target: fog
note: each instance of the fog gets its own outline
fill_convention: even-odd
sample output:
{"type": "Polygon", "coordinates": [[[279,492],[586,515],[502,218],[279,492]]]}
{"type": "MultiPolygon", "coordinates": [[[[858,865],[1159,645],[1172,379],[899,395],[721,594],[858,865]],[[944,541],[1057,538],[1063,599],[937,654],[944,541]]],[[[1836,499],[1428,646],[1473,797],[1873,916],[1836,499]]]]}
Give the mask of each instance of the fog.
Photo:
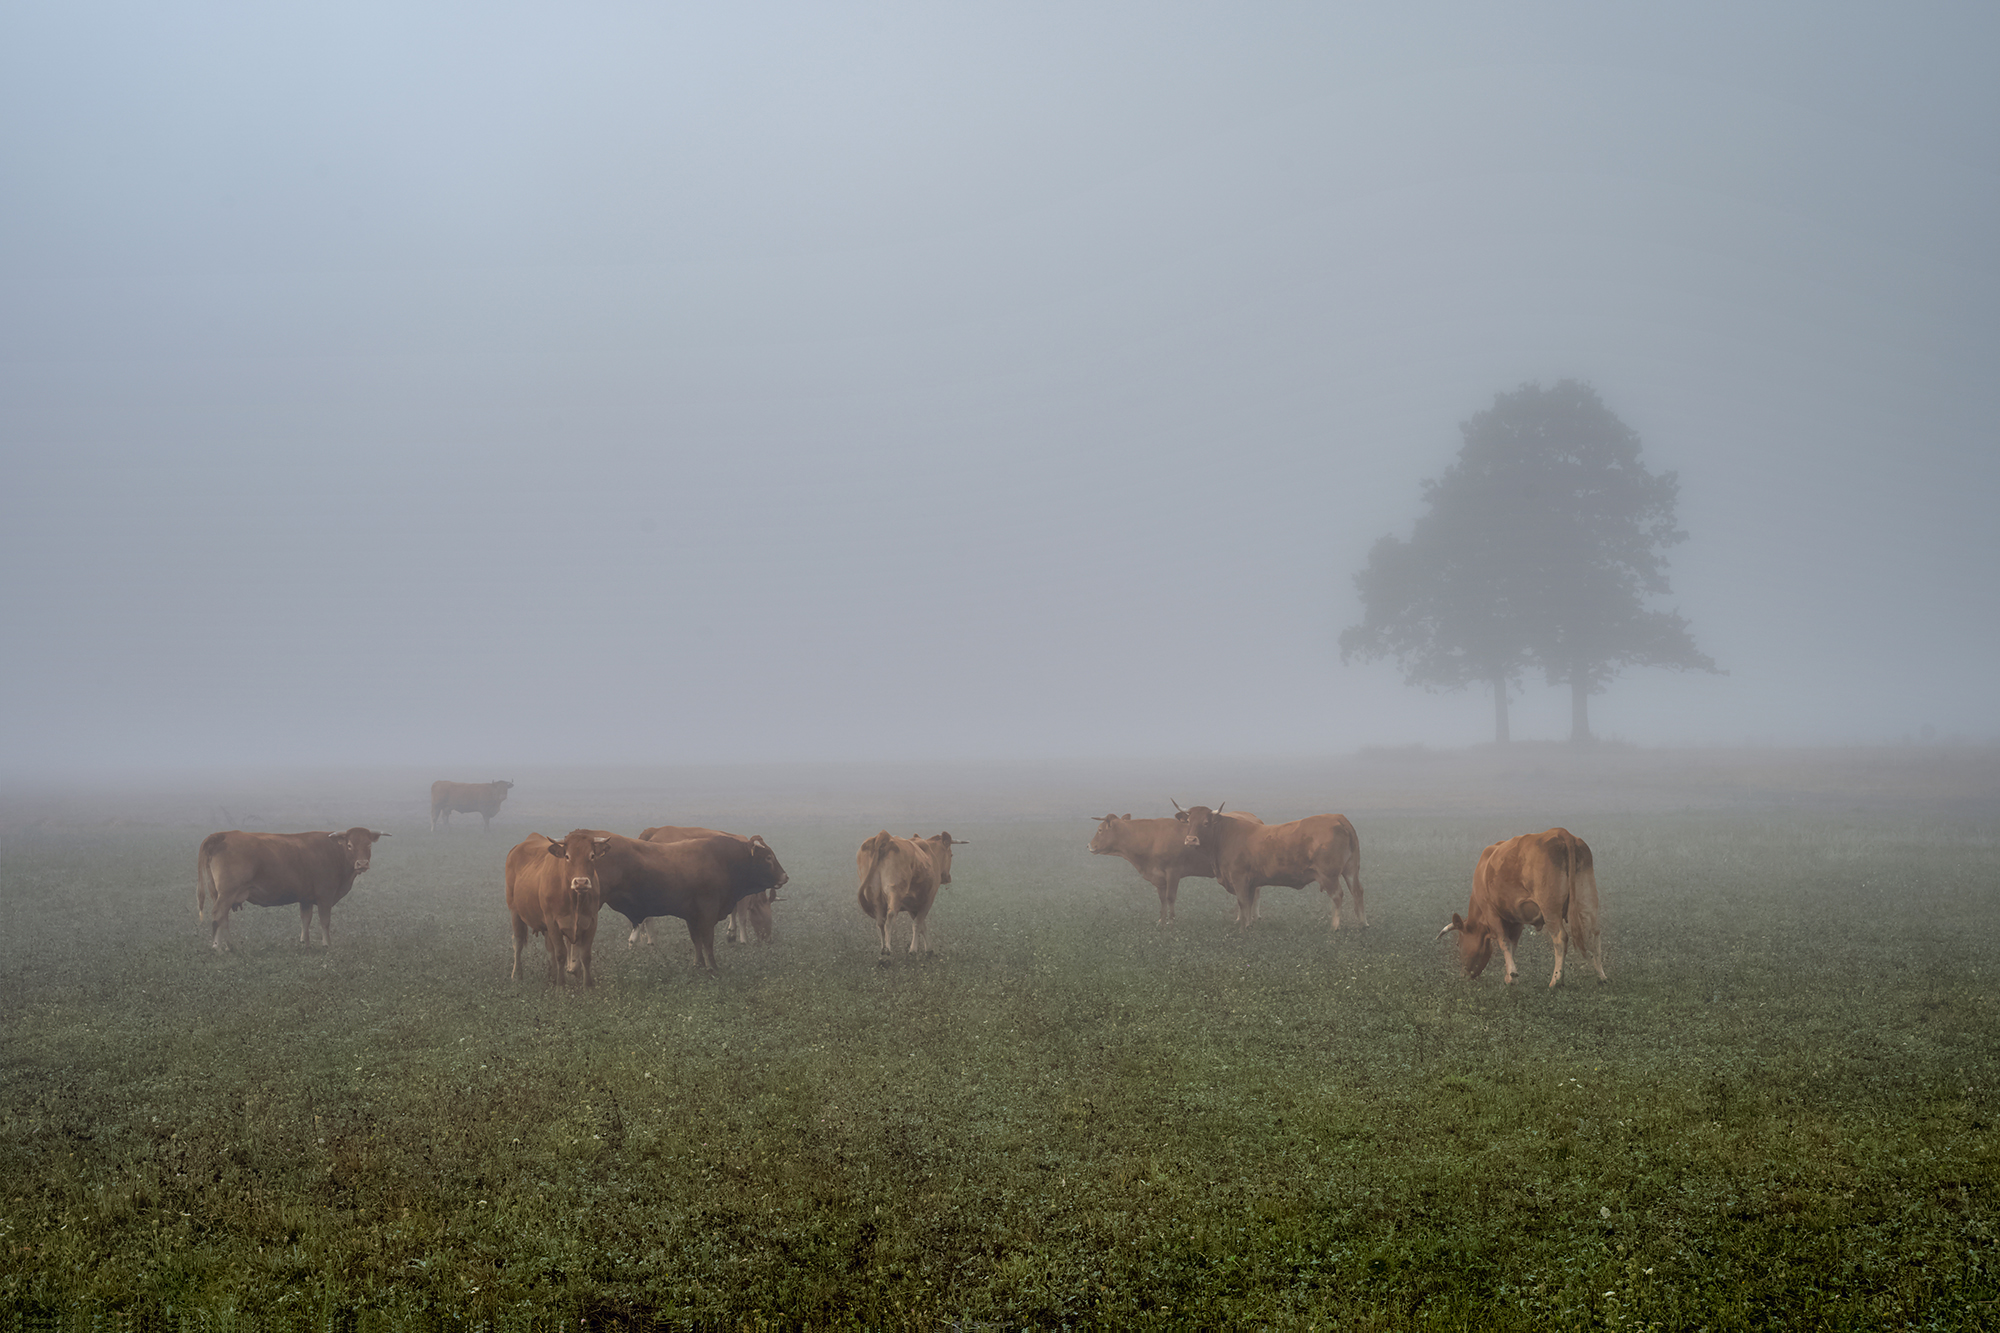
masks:
{"type": "MultiPolygon", "coordinates": [[[[408,765],[478,781],[530,764],[1310,755],[1490,740],[1490,698],[1406,689],[1391,664],[1342,667],[1335,639],[1361,612],[1350,581],[1378,536],[1408,532],[1465,419],[1522,382],[1586,379],[1682,485],[1671,599],[1727,676],[1633,671],[1591,703],[1597,733],[1645,745],[1805,745],[2000,738],[1993,663],[2000,658],[2000,13],[1988,7],[1220,6],[342,6],[315,12],[195,5],[10,7],[0,14],[0,430],[10,504],[0,530],[0,718],[13,771],[240,764],[408,765]]],[[[1531,677],[1513,715],[1517,738],[1566,736],[1568,693],[1531,677]]]]}

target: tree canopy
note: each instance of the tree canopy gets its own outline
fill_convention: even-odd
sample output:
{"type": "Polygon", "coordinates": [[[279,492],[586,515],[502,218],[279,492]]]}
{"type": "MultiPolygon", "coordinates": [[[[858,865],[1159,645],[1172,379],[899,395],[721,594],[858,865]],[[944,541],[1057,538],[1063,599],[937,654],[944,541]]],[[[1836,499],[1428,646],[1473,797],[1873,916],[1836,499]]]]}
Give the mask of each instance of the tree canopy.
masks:
{"type": "Polygon", "coordinates": [[[1459,457],[1439,478],[1422,483],[1427,508],[1408,539],[1383,536],[1354,580],[1365,615],[1341,634],[1342,660],[1393,658],[1409,684],[1450,690],[1485,681],[1495,692],[1496,740],[1506,741],[1508,688],[1527,670],[1540,670],[1550,683],[1572,686],[1572,739],[1588,739],[1587,699],[1628,666],[1718,670],[1697,648],[1680,613],[1650,608],[1648,600],[1669,593],[1665,551],[1688,536],[1676,527],[1677,474],[1651,474],[1640,459],[1640,439],[1585,384],[1565,379],[1547,390],[1534,383],[1497,396],[1492,406],[1463,423],[1459,457]]]}

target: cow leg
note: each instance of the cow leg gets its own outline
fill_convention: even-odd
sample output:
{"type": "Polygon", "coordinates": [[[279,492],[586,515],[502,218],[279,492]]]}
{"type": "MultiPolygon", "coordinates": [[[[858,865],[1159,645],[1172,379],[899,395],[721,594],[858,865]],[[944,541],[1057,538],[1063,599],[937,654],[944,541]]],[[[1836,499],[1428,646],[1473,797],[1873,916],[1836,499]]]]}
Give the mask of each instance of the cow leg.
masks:
{"type": "Polygon", "coordinates": [[[1252,885],[1245,888],[1239,899],[1239,925],[1245,925],[1259,920],[1258,900],[1261,886],[1252,885]]]}
{"type": "Polygon", "coordinates": [[[890,933],[891,914],[886,911],[876,919],[880,939],[880,951],[878,955],[878,963],[887,963],[893,954],[890,933]]]}
{"type": "Polygon", "coordinates": [[[1513,984],[1516,978],[1517,972],[1514,950],[1519,941],[1521,930],[1519,925],[1510,924],[1503,927],[1499,939],[1505,962],[1505,984],[1513,984]]]}
{"type": "Polygon", "coordinates": [[[1163,876],[1154,882],[1160,902],[1160,916],[1157,924],[1163,926],[1173,924],[1179,878],[1174,876],[1163,876]]]}
{"type": "Polygon", "coordinates": [[[921,940],[921,951],[927,955],[929,949],[925,915],[913,913],[911,917],[911,931],[909,953],[914,956],[918,953],[921,940]]]}
{"type": "Polygon", "coordinates": [[[299,907],[301,918],[301,932],[300,943],[305,946],[310,944],[310,928],[314,906],[309,902],[300,902],[299,907]]]}
{"type": "Polygon", "coordinates": [[[510,971],[510,980],[518,980],[520,975],[521,956],[530,933],[526,921],[515,915],[512,919],[512,967],[510,971]]]}
{"type": "Polygon", "coordinates": [[[1363,890],[1357,865],[1350,865],[1344,872],[1348,885],[1351,890],[1354,913],[1357,923],[1364,930],[1368,925],[1365,916],[1363,890]]]}
{"type": "Polygon", "coordinates": [[[482,832],[490,831],[490,816],[483,810],[481,811],[482,821],[482,832]]]}
{"type": "Polygon", "coordinates": [[[1560,982],[1563,968],[1567,941],[1563,922],[1558,919],[1547,924],[1546,932],[1551,941],[1554,950],[1555,964],[1549,985],[1552,989],[1560,982]]]}
{"type": "Polygon", "coordinates": [[[715,922],[708,922],[705,929],[691,918],[686,921],[687,930],[694,949],[696,969],[713,974],[716,970],[713,939],[715,922]]]}
{"type": "Polygon", "coordinates": [[[319,909],[320,926],[323,942],[329,949],[331,944],[331,904],[322,904],[319,909]]]}

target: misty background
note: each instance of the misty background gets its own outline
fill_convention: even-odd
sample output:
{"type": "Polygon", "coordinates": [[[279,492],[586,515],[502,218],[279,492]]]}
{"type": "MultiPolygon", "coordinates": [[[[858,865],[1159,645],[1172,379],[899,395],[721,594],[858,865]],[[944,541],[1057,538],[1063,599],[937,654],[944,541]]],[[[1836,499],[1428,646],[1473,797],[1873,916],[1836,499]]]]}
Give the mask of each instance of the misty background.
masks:
{"type": "MultiPolygon", "coordinates": [[[[1342,668],[1335,639],[1360,613],[1351,578],[1383,533],[1407,535],[1466,418],[1525,381],[1587,380],[1682,485],[1671,599],[1727,676],[1633,671],[1590,705],[1597,734],[1657,746],[2000,739],[2000,448],[2000,11],[1987,6],[1359,7],[746,5],[715,8],[346,5],[326,12],[195,4],[0,8],[0,450],[9,499],[0,531],[0,723],[14,772],[221,764],[404,764],[471,781],[547,764],[1326,754],[1491,738],[1490,697],[1406,689],[1390,663],[1342,668]]],[[[1567,735],[1568,693],[1531,679],[1513,714],[1517,739],[1567,735]]]]}

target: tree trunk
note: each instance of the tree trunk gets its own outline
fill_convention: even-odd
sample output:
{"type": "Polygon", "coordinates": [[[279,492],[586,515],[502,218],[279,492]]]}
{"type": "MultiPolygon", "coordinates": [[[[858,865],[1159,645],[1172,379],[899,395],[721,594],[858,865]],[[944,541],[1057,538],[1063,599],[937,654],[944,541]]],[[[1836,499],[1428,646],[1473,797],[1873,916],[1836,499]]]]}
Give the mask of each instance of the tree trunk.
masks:
{"type": "Polygon", "coordinates": [[[1572,689],[1572,730],[1570,741],[1575,742],[1584,742],[1592,739],[1588,722],[1587,703],[1590,691],[1590,680],[1588,672],[1579,665],[1573,669],[1571,681],[1572,689]]]}
{"type": "Polygon", "coordinates": [[[1495,706],[1496,744],[1506,745],[1510,740],[1508,713],[1507,682],[1504,676],[1493,678],[1492,684],[1495,706]]]}

